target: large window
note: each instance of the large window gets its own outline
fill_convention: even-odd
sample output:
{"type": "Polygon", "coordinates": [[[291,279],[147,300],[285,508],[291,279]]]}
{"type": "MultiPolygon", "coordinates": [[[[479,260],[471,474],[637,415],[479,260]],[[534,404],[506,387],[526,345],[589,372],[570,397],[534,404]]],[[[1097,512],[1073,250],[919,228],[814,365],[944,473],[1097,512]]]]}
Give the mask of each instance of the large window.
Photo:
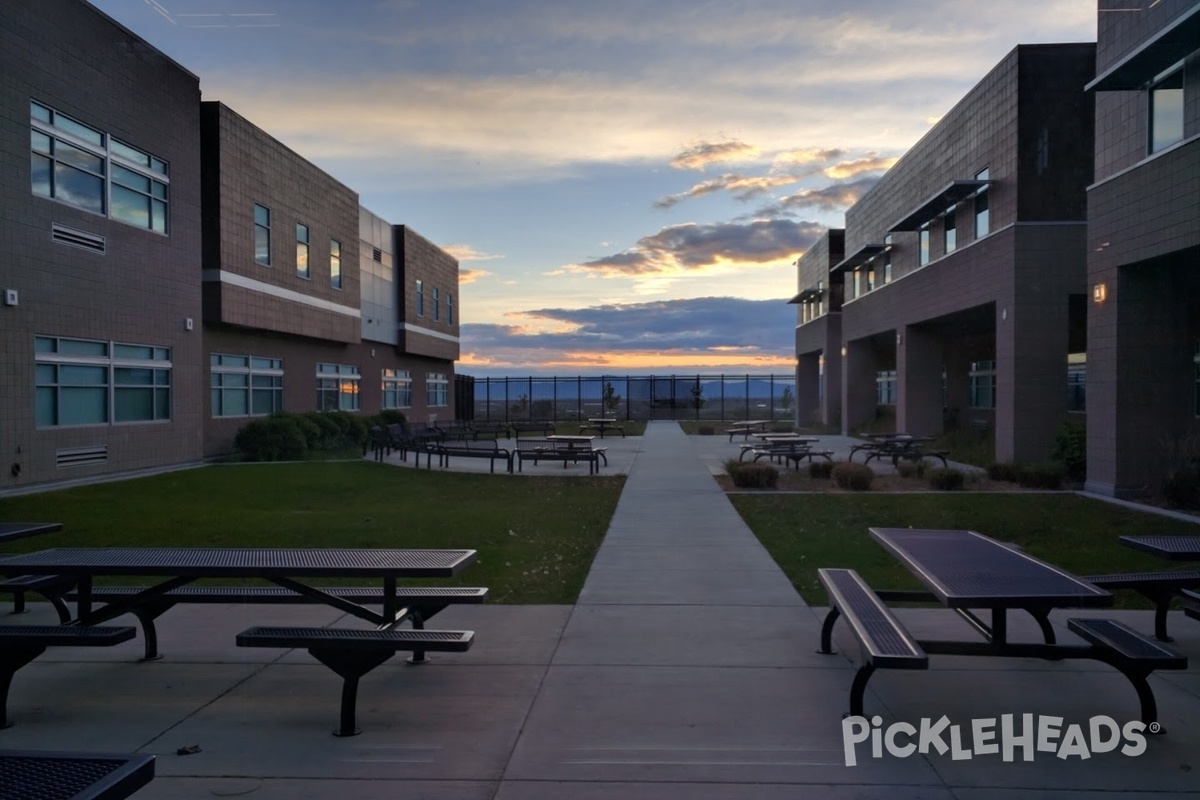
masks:
{"type": "Polygon", "coordinates": [[[424,290],[423,281],[416,279],[415,286],[417,313],[418,316],[424,316],[424,290]]]}
{"type": "Polygon", "coordinates": [[[970,408],[989,409],[995,408],[996,380],[995,361],[979,361],[970,363],[969,377],[970,408]]]}
{"type": "Polygon", "coordinates": [[[341,254],[341,245],[339,241],[332,239],[330,241],[330,271],[331,287],[335,289],[342,289],[341,254]]]}
{"type": "Polygon", "coordinates": [[[1184,70],[1181,62],[1156,79],[1149,89],[1149,111],[1150,131],[1149,152],[1154,153],[1182,140],[1184,131],[1184,70]]]}
{"type": "Polygon", "coordinates": [[[1082,412],[1086,410],[1086,353],[1073,353],[1068,355],[1068,371],[1067,375],[1068,397],[1067,411],[1082,412]]]}
{"type": "MultiPolygon", "coordinates": [[[[988,186],[985,185],[979,189],[975,196],[974,202],[975,222],[975,229],[974,233],[976,240],[985,236],[990,232],[990,221],[988,191],[988,186]]],[[[976,180],[989,180],[989,169],[985,168],[975,175],[976,180]]]]}
{"type": "Polygon", "coordinates": [[[96,129],[78,122],[40,103],[30,102],[32,190],[34,194],[52,199],[132,225],[167,234],[169,173],[166,162],[146,152],[119,141],[96,129]]]}
{"type": "Polygon", "coordinates": [[[434,321],[440,321],[440,304],[439,291],[437,288],[433,288],[432,295],[433,317],[434,321]]]}
{"type": "Polygon", "coordinates": [[[171,350],[164,347],[39,336],[35,338],[35,367],[36,423],[38,427],[108,424],[170,420],[171,412],[171,350]]]}
{"type": "Polygon", "coordinates": [[[446,321],[448,325],[454,325],[454,317],[453,294],[448,292],[446,296],[446,321]]]}
{"type": "Polygon", "coordinates": [[[386,409],[410,408],[412,404],[412,385],[411,374],[410,370],[382,369],[382,388],[383,394],[382,407],[386,409]]]}
{"type": "Polygon", "coordinates": [[[877,372],[876,384],[877,392],[876,401],[877,405],[895,405],[897,393],[897,374],[896,370],[884,370],[877,372]]]}
{"type": "Polygon", "coordinates": [[[357,366],[322,363],[318,363],[316,375],[317,379],[317,411],[356,411],[360,408],[359,401],[359,390],[361,375],[357,366]]]}
{"type": "Polygon", "coordinates": [[[255,259],[258,264],[269,266],[271,262],[271,212],[269,208],[255,203],[254,208],[255,242],[255,259]]]}
{"type": "Polygon", "coordinates": [[[310,232],[308,226],[297,223],[296,228],[296,270],[297,276],[309,280],[311,276],[310,267],[310,232]]]}
{"type": "Polygon", "coordinates": [[[891,252],[892,242],[892,234],[888,233],[884,238],[885,249],[882,254],[883,262],[883,283],[888,285],[892,280],[892,256],[891,252]]]}
{"type": "Polygon", "coordinates": [[[955,250],[957,245],[956,224],[956,208],[952,207],[946,211],[944,219],[944,254],[950,254],[955,250]]]}
{"type": "Polygon", "coordinates": [[[447,377],[444,373],[428,373],[426,382],[427,402],[428,407],[448,406],[448,391],[449,385],[447,377]]]}
{"type": "Polygon", "coordinates": [[[210,354],[210,383],[212,414],[213,418],[265,415],[283,410],[283,364],[281,359],[214,353],[210,354]]]}
{"type": "Polygon", "coordinates": [[[929,223],[922,225],[919,231],[919,266],[926,266],[930,261],[930,232],[929,223]]]}

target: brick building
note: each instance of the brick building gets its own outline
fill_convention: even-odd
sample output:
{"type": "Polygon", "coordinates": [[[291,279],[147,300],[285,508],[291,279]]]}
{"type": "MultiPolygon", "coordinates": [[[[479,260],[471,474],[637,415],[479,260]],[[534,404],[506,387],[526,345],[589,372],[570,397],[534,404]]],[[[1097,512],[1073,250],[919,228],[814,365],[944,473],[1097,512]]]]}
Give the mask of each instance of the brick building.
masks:
{"type": "Polygon", "coordinates": [[[230,451],[234,433],[252,417],[276,411],[345,410],[368,414],[396,407],[418,421],[454,418],[453,375],[458,352],[457,261],[406,227],[392,225],[360,207],[357,194],[221,103],[201,102],[199,79],[83,0],[9,0],[0,36],[0,268],[5,303],[0,308],[0,452],[0,490],[189,464],[230,451]]]}
{"type": "MultiPolygon", "coordinates": [[[[1086,351],[1086,190],[1093,172],[1093,97],[1082,89],[1094,73],[1095,46],[1090,43],[1016,46],[846,213],[843,259],[829,263],[825,286],[843,285],[839,321],[814,316],[797,330],[800,384],[819,341],[827,376],[840,367],[841,428],[848,432],[894,413],[894,429],[934,436],[951,427],[971,425],[993,431],[997,459],[1027,461],[1044,458],[1069,411],[1068,377],[1072,361],[1081,361],[1086,351]],[[840,326],[839,366],[830,369],[835,340],[830,333],[840,326]]],[[[802,276],[803,288],[815,289],[816,275],[802,276]]]]}
{"type": "Polygon", "coordinates": [[[1088,188],[1089,361],[1088,366],[1088,488],[1105,494],[1131,496],[1160,491],[1164,480],[1178,467],[1195,466],[1200,453],[1200,263],[1200,4],[1192,0],[1163,0],[1111,13],[1100,3],[1095,77],[1087,87],[1094,92],[1096,113],[1095,180],[1088,188]]]}
{"type": "Polygon", "coordinates": [[[818,424],[835,427],[841,425],[841,313],[844,285],[844,272],[830,272],[831,266],[841,263],[844,258],[844,229],[830,229],[797,261],[799,293],[788,302],[798,305],[795,344],[797,359],[796,385],[797,419],[800,424],[818,424]]]}

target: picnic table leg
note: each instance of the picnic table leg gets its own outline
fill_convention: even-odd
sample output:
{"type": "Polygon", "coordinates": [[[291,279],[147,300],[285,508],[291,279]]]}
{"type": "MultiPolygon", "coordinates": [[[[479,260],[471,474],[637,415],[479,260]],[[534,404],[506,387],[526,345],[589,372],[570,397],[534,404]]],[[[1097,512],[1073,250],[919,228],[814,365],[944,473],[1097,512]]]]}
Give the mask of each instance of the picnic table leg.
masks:
{"type": "Polygon", "coordinates": [[[840,615],[839,609],[835,606],[830,608],[822,625],[821,633],[820,648],[817,652],[823,654],[834,654],[831,641],[833,628],[840,615]]]}
{"type": "Polygon", "coordinates": [[[866,663],[858,669],[852,684],[850,698],[850,716],[863,716],[863,704],[866,686],[875,669],[874,664],[866,663]]]}
{"type": "Polygon", "coordinates": [[[341,696],[340,721],[339,728],[333,732],[333,736],[346,737],[358,735],[361,731],[356,724],[356,707],[357,691],[360,677],[386,661],[394,655],[393,649],[347,654],[332,648],[309,648],[309,653],[344,679],[341,696]]]}

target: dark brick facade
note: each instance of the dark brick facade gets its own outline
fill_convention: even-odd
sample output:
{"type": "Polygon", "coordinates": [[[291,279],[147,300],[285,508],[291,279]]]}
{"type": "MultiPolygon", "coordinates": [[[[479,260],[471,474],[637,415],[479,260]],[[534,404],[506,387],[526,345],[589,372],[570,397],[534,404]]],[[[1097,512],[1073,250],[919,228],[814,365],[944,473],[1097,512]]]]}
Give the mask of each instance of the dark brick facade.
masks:
{"type": "Polygon", "coordinates": [[[104,15],[75,0],[7,0],[0,29],[0,208],[0,288],[17,290],[19,304],[0,308],[0,445],[5,455],[0,467],[0,491],[35,484],[198,461],[202,453],[200,405],[193,400],[202,392],[200,305],[199,83],[196,77],[104,15]],[[33,194],[31,188],[31,100],[167,162],[170,173],[167,235],[33,194]],[[170,348],[170,419],[151,422],[38,426],[35,420],[35,339],[38,335],[170,348]],[[103,239],[103,254],[52,240],[53,224],[103,239]],[[90,465],[60,466],[60,455],[77,447],[107,454],[90,465]]]}
{"type": "Polygon", "coordinates": [[[395,237],[402,266],[401,292],[403,313],[400,323],[399,350],[410,354],[451,361],[457,360],[460,353],[459,337],[458,276],[459,265],[456,259],[406,226],[397,226],[395,237]],[[416,288],[419,280],[423,297],[419,296],[416,288]]]}
{"type": "Polygon", "coordinates": [[[1183,453],[1200,432],[1197,415],[1196,351],[1200,336],[1200,306],[1196,268],[1200,260],[1200,7],[1192,0],[1163,0],[1134,13],[1099,13],[1096,73],[1096,175],[1088,194],[1088,270],[1090,287],[1104,287],[1104,302],[1092,304],[1088,322],[1088,489],[1127,498],[1157,493],[1170,473],[1189,462],[1183,453]],[[1147,79],[1172,67],[1183,57],[1183,135],[1180,141],[1151,154],[1147,79]],[[1124,75],[1121,69],[1135,53],[1150,66],[1124,75]],[[1181,22],[1189,26],[1186,36],[1162,37],[1181,22]]]}
{"type": "Polygon", "coordinates": [[[795,343],[797,362],[796,373],[797,423],[802,424],[840,425],[841,411],[841,361],[839,353],[841,345],[841,310],[843,294],[843,273],[830,274],[829,269],[844,259],[844,230],[830,229],[808,249],[797,263],[799,293],[793,301],[798,304],[795,343]]]}

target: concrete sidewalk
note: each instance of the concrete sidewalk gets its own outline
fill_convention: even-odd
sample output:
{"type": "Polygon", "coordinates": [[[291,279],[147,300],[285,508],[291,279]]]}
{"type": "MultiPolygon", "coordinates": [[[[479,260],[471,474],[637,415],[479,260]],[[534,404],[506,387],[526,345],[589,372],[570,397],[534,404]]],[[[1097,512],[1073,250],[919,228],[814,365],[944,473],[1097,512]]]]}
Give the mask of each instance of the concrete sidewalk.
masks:
{"type": "MultiPolygon", "coordinates": [[[[1142,756],[1098,752],[1086,761],[1039,751],[1032,762],[1005,763],[998,754],[955,761],[950,753],[876,758],[861,744],[856,767],[845,766],[841,726],[855,667],[845,655],[816,655],[822,609],[808,609],[713,481],[712,437],[686,437],[674,423],[654,422],[630,450],[627,486],[576,606],[461,606],[437,616],[436,627],[474,629],[477,643],[467,654],[443,654],[428,665],[410,668],[399,656],[364,678],[359,695],[360,737],[334,739],[340,680],[304,652],[238,649],[233,636],[251,624],[334,624],[342,616],[335,609],[299,606],[178,606],[161,620],[161,661],[139,664],[140,641],[102,650],[54,648],[16,675],[8,709],[16,725],[0,732],[0,748],[135,751],[158,754],[156,780],[136,795],[139,800],[249,796],[265,800],[422,797],[431,800],[505,800],[686,798],[690,800],[855,797],[939,798],[1196,796],[1200,728],[1200,625],[1177,614],[1169,624],[1193,668],[1151,678],[1168,735],[1151,738],[1142,756]],[[195,745],[201,752],[177,756],[178,748],[195,745]]],[[[1126,680],[1104,664],[943,657],[926,672],[878,672],[866,696],[867,713],[913,724],[947,715],[970,739],[970,720],[1012,714],[1054,715],[1085,725],[1096,714],[1126,722],[1137,717],[1137,698],[1126,680]]],[[[900,614],[917,636],[971,636],[954,614],[936,609],[903,609],[900,614]]],[[[1149,612],[1117,612],[1142,630],[1150,629],[1149,612]]],[[[56,621],[49,608],[40,607],[15,621],[56,621]]],[[[839,625],[838,648],[857,658],[854,644],[839,625]]],[[[1014,635],[1035,635],[1034,626],[1015,618],[1014,635]]],[[[1061,639],[1070,640],[1063,616],[1054,618],[1061,639]]]]}

